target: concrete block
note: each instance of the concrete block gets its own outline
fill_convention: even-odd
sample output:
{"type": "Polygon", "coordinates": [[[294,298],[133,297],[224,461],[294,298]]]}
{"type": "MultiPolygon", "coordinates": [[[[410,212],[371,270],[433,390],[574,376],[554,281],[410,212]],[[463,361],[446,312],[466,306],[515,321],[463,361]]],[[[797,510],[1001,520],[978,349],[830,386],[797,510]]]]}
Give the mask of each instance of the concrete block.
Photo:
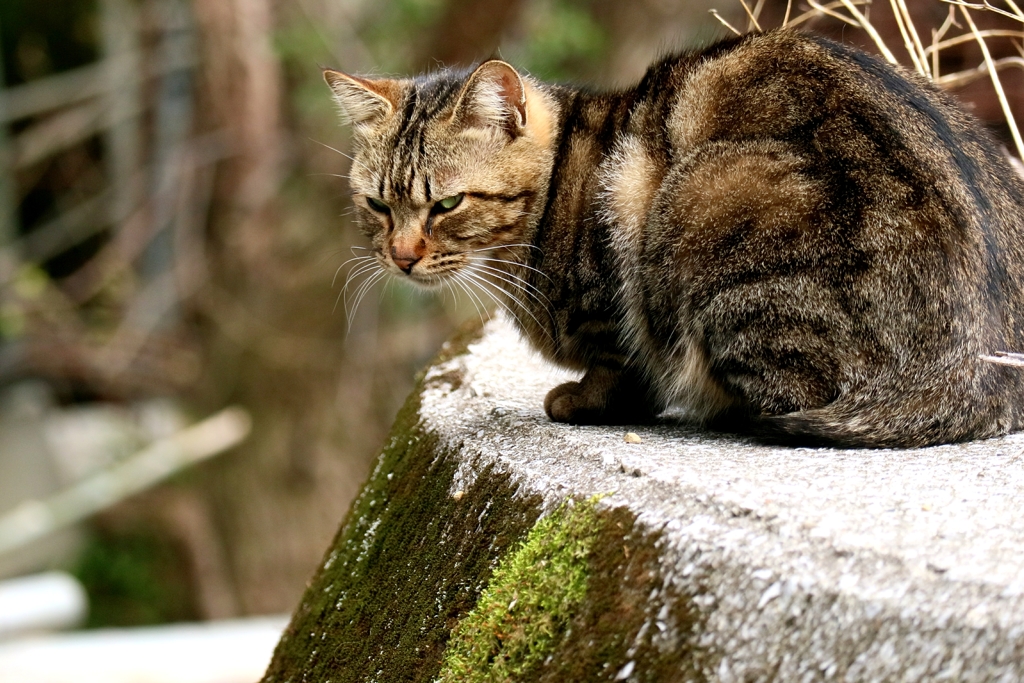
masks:
{"type": "Polygon", "coordinates": [[[504,321],[491,321],[477,338],[455,342],[422,376],[372,474],[285,633],[265,681],[313,679],[360,680],[892,681],[1024,681],[1024,435],[915,450],[842,450],[769,447],[738,437],[702,432],[674,413],[652,426],[578,427],[551,423],[541,409],[545,392],[570,376],[539,359],[504,321]],[[586,577],[584,593],[564,593],[543,581],[557,561],[586,577]]]}

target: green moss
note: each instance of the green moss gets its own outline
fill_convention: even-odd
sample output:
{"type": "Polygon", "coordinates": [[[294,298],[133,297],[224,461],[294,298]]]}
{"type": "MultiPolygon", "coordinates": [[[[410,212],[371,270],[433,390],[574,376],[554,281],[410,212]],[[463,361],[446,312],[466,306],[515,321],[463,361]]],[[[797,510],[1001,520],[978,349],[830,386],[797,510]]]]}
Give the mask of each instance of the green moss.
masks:
{"type": "Polygon", "coordinates": [[[439,681],[473,682],[519,680],[523,675],[550,654],[556,643],[564,634],[572,615],[586,595],[588,578],[588,559],[597,529],[595,508],[596,498],[577,505],[564,504],[553,513],[537,522],[522,545],[503,559],[473,611],[458,625],[446,652],[439,681]]]}
{"type": "Polygon", "coordinates": [[[598,530],[588,561],[589,584],[586,598],[574,613],[565,637],[548,659],[523,680],[539,683],[562,683],[566,681],[613,681],[628,665],[633,669],[627,679],[633,683],[660,683],[666,681],[701,682],[718,664],[711,654],[698,646],[697,636],[704,628],[702,615],[688,595],[680,595],[664,581],[659,554],[660,536],[637,524],[635,515],[625,507],[600,510],[598,530]]]}

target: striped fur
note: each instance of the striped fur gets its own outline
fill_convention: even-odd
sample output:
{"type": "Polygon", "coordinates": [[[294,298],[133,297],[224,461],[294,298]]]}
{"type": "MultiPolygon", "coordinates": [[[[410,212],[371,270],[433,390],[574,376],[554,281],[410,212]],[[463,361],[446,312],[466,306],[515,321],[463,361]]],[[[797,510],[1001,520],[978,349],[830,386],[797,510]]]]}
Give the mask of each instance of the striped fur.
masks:
{"type": "Polygon", "coordinates": [[[1021,429],[1024,378],[1018,370],[982,363],[978,354],[1024,349],[1024,184],[980,125],[929,83],[848,47],[789,30],[731,39],[656,62],[636,87],[603,94],[537,83],[502,62],[488,61],[473,71],[444,71],[410,80],[366,80],[325,72],[341,106],[356,123],[356,151],[351,178],[356,203],[379,268],[425,286],[465,286],[470,281],[495,294],[537,348],[556,363],[586,371],[583,380],[553,388],[544,405],[553,420],[577,423],[626,423],[653,418],[668,405],[683,405],[696,420],[787,442],[878,447],[908,447],[988,437],[1021,429]],[[461,197],[455,209],[439,210],[441,199],[461,197]]]}

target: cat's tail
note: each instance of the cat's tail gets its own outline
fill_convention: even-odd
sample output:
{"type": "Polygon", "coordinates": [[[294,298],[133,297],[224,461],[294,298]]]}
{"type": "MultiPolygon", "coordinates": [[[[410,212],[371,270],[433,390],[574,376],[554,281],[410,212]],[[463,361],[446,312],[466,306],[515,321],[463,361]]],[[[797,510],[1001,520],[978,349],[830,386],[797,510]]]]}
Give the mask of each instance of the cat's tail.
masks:
{"type": "Polygon", "coordinates": [[[921,447],[943,443],[952,443],[993,436],[1008,431],[989,415],[987,420],[968,409],[957,415],[939,415],[923,410],[919,412],[907,409],[907,402],[905,398],[901,405],[892,405],[889,401],[863,402],[855,406],[838,401],[825,407],[772,416],[751,417],[747,428],[755,438],[768,443],[793,446],[808,446],[846,448],[902,448],[921,447]]]}
{"type": "Polygon", "coordinates": [[[759,440],[770,444],[791,446],[849,448],[878,448],[924,446],[934,442],[928,439],[923,439],[916,434],[896,433],[892,430],[876,423],[872,424],[871,415],[861,416],[856,421],[839,419],[828,407],[773,416],[762,416],[751,418],[745,430],[759,440]]]}

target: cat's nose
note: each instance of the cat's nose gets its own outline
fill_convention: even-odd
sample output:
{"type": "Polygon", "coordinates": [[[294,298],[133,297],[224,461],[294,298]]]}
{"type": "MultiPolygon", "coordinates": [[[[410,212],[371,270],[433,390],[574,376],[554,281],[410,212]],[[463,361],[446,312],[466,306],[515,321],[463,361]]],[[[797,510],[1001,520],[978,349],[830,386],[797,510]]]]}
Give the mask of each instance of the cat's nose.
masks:
{"type": "Polygon", "coordinates": [[[393,257],[393,261],[401,270],[407,274],[409,274],[413,265],[421,259],[415,258],[403,258],[393,257]]]}
{"type": "Polygon", "coordinates": [[[397,267],[407,274],[411,272],[412,266],[419,261],[421,257],[414,252],[399,252],[395,246],[391,247],[391,258],[397,267]]]}

